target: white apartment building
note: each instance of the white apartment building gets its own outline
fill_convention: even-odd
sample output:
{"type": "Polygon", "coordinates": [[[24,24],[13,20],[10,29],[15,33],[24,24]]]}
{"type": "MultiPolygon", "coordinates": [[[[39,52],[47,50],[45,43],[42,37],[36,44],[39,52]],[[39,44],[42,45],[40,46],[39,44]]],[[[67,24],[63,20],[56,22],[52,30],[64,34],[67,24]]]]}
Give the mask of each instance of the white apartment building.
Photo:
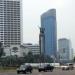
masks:
{"type": "MultiPolygon", "coordinates": [[[[9,53],[8,49],[9,50],[13,48],[11,47],[14,46],[15,48],[15,46],[19,47],[21,44],[21,13],[22,15],[21,10],[21,0],[0,0],[0,42],[4,43],[3,44],[5,53],[9,53]]],[[[20,53],[15,53],[18,54],[20,53]]]]}
{"type": "Polygon", "coordinates": [[[22,44],[21,43],[21,0],[0,0],[0,42],[2,42],[4,46],[18,45],[22,44]]]}

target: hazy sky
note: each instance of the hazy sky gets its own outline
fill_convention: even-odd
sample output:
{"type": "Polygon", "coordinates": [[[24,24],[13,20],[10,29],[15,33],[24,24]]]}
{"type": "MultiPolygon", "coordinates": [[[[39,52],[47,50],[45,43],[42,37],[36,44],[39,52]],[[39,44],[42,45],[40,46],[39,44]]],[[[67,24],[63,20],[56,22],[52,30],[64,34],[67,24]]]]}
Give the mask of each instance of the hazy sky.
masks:
{"type": "Polygon", "coordinates": [[[39,33],[39,27],[41,26],[40,19],[41,14],[42,14],[48,10],[54,8],[56,8],[57,14],[57,35],[58,39],[64,37],[65,37],[71,40],[72,41],[73,49],[75,46],[75,0],[22,0],[23,14],[23,43],[29,43],[27,42],[34,43],[38,43],[39,33]]]}

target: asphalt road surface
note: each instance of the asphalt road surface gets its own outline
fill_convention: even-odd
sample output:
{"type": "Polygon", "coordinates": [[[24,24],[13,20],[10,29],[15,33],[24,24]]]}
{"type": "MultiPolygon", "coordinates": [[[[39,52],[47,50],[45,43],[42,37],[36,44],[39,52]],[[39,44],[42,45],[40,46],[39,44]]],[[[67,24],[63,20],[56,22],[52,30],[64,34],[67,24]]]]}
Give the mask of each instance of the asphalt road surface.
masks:
{"type": "Polygon", "coordinates": [[[75,70],[73,70],[63,71],[59,69],[56,69],[52,72],[39,72],[36,70],[33,71],[32,74],[17,74],[16,71],[10,72],[3,72],[1,73],[0,71],[0,75],[75,75],[75,70]]]}

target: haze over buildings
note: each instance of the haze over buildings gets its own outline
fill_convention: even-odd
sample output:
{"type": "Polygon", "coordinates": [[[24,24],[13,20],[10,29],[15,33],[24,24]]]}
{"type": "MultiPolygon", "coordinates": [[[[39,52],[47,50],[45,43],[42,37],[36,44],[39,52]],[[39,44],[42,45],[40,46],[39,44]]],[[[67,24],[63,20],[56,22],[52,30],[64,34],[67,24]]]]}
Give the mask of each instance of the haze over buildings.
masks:
{"type": "MultiPolygon", "coordinates": [[[[56,0],[58,1],[52,0],[48,0],[50,1],[44,0],[46,1],[40,0],[42,1],[38,0],[39,1],[35,0],[29,1],[30,0],[25,1],[27,0],[23,0],[23,12],[24,12],[23,15],[23,42],[31,42],[35,43],[36,41],[38,44],[38,40],[39,36],[38,38],[39,31],[38,27],[40,24],[39,20],[40,18],[41,13],[42,13],[47,10],[52,8],[56,8],[57,9],[57,13],[58,27],[58,38],[61,37],[67,37],[71,39],[72,38],[73,45],[74,45],[74,41],[73,41],[75,38],[74,39],[74,34],[75,34],[73,30],[74,26],[73,26],[75,23],[74,19],[73,21],[74,17],[74,11],[73,6],[74,8],[74,2],[75,4],[74,0],[56,0]],[[35,8],[36,6],[36,10],[35,8]],[[73,28],[71,28],[72,26],[73,28]]],[[[21,2],[22,0],[0,0],[0,40],[3,44],[3,45],[7,46],[14,45],[20,45],[21,43],[21,20],[22,22],[21,17],[22,13],[21,12],[21,2]]],[[[55,35],[57,35],[56,33],[55,35]]],[[[56,13],[55,14],[56,16],[56,13]]],[[[56,38],[57,40],[57,37],[56,38]]]]}
{"type": "Polygon", "coordinates": [[[49,9],[55,8],[57,11],[57,37],[58,39],[64,37],[62,38],[67,38],[71,40],[72,41],[72,45],[75,50],[75,43],[74,39],[75,41],[75,35],[74,37],[75,33],[75,0],[21,0],[23,1],[22,5],[23,3],[23,42],[26,43],[30,42],[31,43],[38,43],[39,37],[38,38],[39,33],[39,29],[38,26],[39,28],[41,24],[40,23],[40,16],[41,14],[49,9]]]}

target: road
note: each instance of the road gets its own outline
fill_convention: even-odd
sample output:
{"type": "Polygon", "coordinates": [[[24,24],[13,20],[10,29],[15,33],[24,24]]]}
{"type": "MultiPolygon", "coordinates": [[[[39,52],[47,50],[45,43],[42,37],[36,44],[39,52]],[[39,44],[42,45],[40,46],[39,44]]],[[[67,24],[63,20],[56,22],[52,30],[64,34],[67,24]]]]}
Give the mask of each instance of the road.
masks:
{"type": "Polygon", "coordinates": [[[34,70],[32,74],[18,74],[14,71],[15,72],[4,72],[0,73],[0,75],[75,75],[75,70],[63,71],[59,69],[56,69],[52,72],[40,72],[40,73],[36,70],[34,70]]]}

